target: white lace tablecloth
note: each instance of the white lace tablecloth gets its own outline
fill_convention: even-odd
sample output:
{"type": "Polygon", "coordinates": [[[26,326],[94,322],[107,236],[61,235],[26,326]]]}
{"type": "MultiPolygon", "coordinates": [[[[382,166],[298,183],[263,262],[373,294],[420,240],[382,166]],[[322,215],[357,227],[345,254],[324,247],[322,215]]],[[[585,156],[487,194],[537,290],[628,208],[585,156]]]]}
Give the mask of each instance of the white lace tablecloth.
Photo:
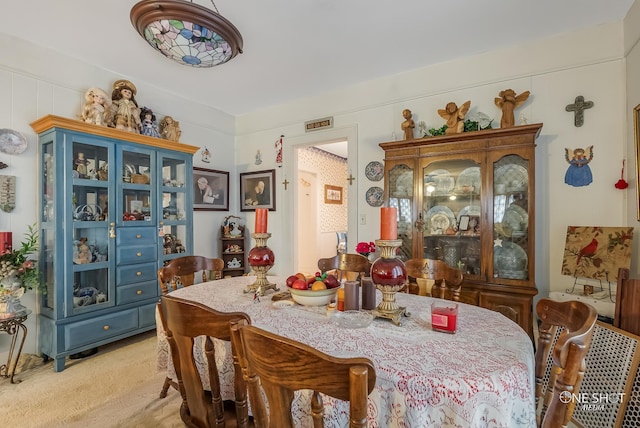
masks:
{"type": "MultiPolygon", "coordinates": [[[[281,309],[272,306],[271,291],[254,304],[252,296],[243,292],[247,285],[256,281],[254,276],[225,279],[196,285],[174,291],[170,295],[202,303],[221,312],[241,311],[247,313],[255,326],[307,344],[333,356],[365,356],[372,360],[376,369],[377,379],[375,388],[369,397],[369,427],[535,427],[534,390],[534,352],[530,338],[518,325],[499,313],[466,304],[459,304],[457,334],[449,334],[432,331],[430,320],[431,298],[401,293],[396,294],[398,303],[411,313],[399,327],[385,319],[376,319],[365,329],[349,329],[337,326],[327,318],[325,308],[308,308],[297,306],[281,309]]],[[[221,378],[223,399],[233,399],[233,376],[229,346],[220,341],[216,347],[222,373],[221,378]]],[[[325,396],[325,427],[348,427],[348,404],[325,396]]],[[[175,378],[164,333],[158,319],[158,369],[175,378]]],[[[294,404],[295,419],[300,427],[312,426],[307,410],[311,394],[297,394],[294,404]]],[[[206,364],[203,356],[197,359],[206,388],[206,364]]],[[[285,291],[284,278],[268,277],[285,291]]],[[[377,301],[381,302],[381,294],[377,291],[377,301]]]]}

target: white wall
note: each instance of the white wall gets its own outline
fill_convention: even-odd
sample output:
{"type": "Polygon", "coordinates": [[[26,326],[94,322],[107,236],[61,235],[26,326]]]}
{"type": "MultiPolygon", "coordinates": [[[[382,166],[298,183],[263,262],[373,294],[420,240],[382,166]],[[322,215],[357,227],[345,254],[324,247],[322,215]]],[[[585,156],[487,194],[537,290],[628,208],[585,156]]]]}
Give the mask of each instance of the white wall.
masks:
{"type": "MultiPolygon", "coordinates": [[[[11,213],[0,212],[0,230],[13,232],[14,246],[18,246],[28,225],[37,221],[39,197],[36,193],[39,166],[37,158],[37,136],[28,124],[46,114],[52,114],[72,118],[80,113],[84,93],[89,87],[97,86],[110,93],[113,82],[126,76],[117,75],[0,33],[0,92],[0,128],[8,128],[21,132],[27,137],[29,144],[26,152],[19,155],[0,154],[0,161],[7,163],[9,167],[0,171],[4,175],[15,175],[17,188],[16,207],[11,213]]],[[[194,156],[194,165],[218,170],[231,171],[230,205],[235,208],[239,205],[234,154],[229,148],[234,144],[235,118],[191,100],[177,98],[165,90],[134,81],[138,91],[136,97],[139,104],[151,107],[159,118],[169,114],[180,122],[182,133],[181,142],[200,147],[207,146],[212,154],[211,164],[203,163],[200,152],[194,156]]],[[[194,212],[194,252],[206,256],[219,256],[218,233],[226,212],[199,212],[194,212]]],[[[35,313],[27,319],[28,336],[23,353],[37,353],[36,339],[38,335],[35,292],[29,291],[21,301],[35,313]]],[[[0,361],[6,361],[10,338],[7,334],[0,334],[0,361]]]]}
{"type": "MultiPolygon", "coordinates": [[[[357,127],[357,166],[354,172],[361,184],[355,192],[351,189],[350,207],[367,216],[367,225],[350,227],[349,252],[359,240],[375,240],[379,234],[379,209],[368,207],[363,196],[370,184],[364,176],[364,168],[371,160],[381,160],[384,155],[378,144],[390,140],[393,132],[400,136],[403,108],[411,109],[417,122],[423,120],[430,127],[440,127],[444,122],[436,112],[451,100],[460,103],[471,99],[471,114],[480,110],[499,122],[501,112],[494,104],[494,99],[501,90],[511,87],[518,93],[528,90],[533,94],[517,113],[523,112],[530,123],[545,123],[537,143],[536,190],[536,281],[542,297],[550,290],[563,290],[572,284],[572,278],[559,275],[567,225],[626,225],[628,220],[626,213],[627,197],[635,197],[632,190],[620,191],[612,186],[619,179],[622,160],[628,157],[626,144],[624,90],[625,66],[622,37],[622,23],[605,25],[528,44],[487,53],[400,74],[280,105],[238,118],[236,150],[238,160],[281,133],[286,136],[285,141],[304,138],[304,121],[333,115],[335,127],[357,127]],[[591,165],[595,183],[582,189],[564,184],[564,174],[568,165],[563,157],[565,148],[585,147],[594,144],[595,157],[591,165]],[[596,105],[585,113],[585,125],[579,128],[574,127],[573,114],[564,110],[580,94],[596,105]]],[[[291,265],[279,264],[271,270],[284,275],[291,272],[291,265]]],[[[277,255],[288,244],[274,240],[271,247],[277,255]]],[[[289,195],[283,192],[278,195],[278,206],[286,206],[289,195]]]]}

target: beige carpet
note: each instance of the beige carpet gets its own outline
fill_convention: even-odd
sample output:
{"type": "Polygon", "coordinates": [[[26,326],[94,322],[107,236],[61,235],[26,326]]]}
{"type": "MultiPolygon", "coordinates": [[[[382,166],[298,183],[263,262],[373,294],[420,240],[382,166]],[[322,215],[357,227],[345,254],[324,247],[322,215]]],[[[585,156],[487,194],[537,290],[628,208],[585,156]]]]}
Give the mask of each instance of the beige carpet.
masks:
{"type": "Polygon", "coordinates": [[[0,425],[10,427],[63,427],[67,428],[102,427],[185,427],[179,416],[180,396],[174,389],[170,389],[166,399],[158,398],[165,374],[156,372],[156,341],[155,330],[119,342],[101,347],[96,355],[78,360],[68,360],[64,371],[57,373],[53,372],[53,361],[43,364],[41,359],[34,356],[25,355],[18,366],[25,365],[29,367],[15,376],[21,383],[12,385],[8,379],[0,379],[0,425]]]}

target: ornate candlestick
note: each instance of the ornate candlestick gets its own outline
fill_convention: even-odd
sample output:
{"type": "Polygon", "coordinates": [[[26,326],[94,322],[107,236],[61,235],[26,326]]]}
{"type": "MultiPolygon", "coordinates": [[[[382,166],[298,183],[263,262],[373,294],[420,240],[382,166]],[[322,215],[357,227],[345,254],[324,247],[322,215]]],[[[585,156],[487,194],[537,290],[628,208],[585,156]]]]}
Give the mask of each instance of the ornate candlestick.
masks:
{"type": "Polygon", "coordinates": [[[257,278],[253,284],[247,286],[245,293],[252,292],[257,293],[261,296],[264,295],[265,291],[271,289],[279,292],[279,288],[274,284],[269,282],[266,275],[269,270],[274,264],[274,253],[266,244],[267,240],[271,237],[271,233],[252,233],[251,236],[256,242],[256,246],[249,251],[248,258],[248,264],[256,274],[257,278]]]}
{"type": "Polygon", "coordinates": [[[371,269],[371,278],[377,289],[382,292],[382,301],[371,313],[376,317],[387,318],[397,325],[401,325],[401,317],[411,315],[405,310],[407,308],[398,306],[394,295],[404,286],[407,279],[407,272],[404,262],[396,257],[396,249],[402,245],[402,240],[375,240],[376,245],[381,251],[381,257],[375,260],[371,269]]]}

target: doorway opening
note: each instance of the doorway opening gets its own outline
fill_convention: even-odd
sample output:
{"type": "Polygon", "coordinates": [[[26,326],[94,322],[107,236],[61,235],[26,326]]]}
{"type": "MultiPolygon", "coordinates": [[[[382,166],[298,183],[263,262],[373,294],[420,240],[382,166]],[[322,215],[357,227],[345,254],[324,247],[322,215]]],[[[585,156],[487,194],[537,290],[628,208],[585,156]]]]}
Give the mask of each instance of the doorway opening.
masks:
{"type": "Polygon", "coordinates": [[[331,257],[337,254],[338,234],[345,234],[348,229],[348,212],[349,190],[347,185],[348,169],[347,149],[349,144],[345,141],[296,148],[296,152],[298,169],[296,210],[298,247],[297,252],[297,271],[312,275],[317,269],[317,262],[319,258],[331,257]]]}

